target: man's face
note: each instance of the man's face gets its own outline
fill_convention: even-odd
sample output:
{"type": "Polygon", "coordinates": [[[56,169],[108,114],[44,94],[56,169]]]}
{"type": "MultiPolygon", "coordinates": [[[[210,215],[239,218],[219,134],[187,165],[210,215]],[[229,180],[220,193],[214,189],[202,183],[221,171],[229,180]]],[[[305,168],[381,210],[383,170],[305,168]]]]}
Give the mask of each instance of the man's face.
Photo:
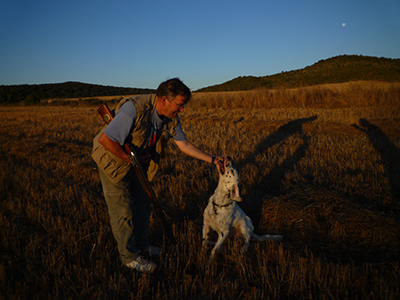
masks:
{"type": "Polygon", "coordinates": [[[186,106],[186,97],[181,95],[177,95],[172,101],[166,100],[168,102],[165,115],[169,118],[176,118],[177,114],[184,111],[184,106],[186,106]]]}

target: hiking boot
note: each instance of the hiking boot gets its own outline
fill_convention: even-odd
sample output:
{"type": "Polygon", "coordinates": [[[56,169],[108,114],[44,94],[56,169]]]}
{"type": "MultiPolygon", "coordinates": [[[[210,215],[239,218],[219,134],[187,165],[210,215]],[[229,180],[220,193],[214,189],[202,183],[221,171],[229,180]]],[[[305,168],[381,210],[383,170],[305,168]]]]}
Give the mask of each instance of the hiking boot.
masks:
{"type": "Polygon", "coordinates": [[[138,256],[135,260],[125,265],[126,267],[137,270],[138,271],[146,273],[152,273],[156,270],[157,266],[158,265],[148,260],[143,256],[138,256]]]}

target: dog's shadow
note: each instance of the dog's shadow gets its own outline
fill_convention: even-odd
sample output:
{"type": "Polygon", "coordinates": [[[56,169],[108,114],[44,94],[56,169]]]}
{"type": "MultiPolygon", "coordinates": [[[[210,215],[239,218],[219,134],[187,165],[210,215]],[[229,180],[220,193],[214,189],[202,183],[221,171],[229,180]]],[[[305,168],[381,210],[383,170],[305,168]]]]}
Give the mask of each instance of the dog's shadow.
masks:
{"type": "Polygon", "coordinates": [[[251,199],[251,201],[244,201],[241,205],[244,210],[252,219],[254,224],[258,224],[262,218],[262,202],[266,194],[276,196],[281,195],[283,191],[281,184],[282,180],[288,172],[294,169],[298,162],[305,156],[306,152],[310,145],[310,136],[309,136],[303,132],[303,125],[307,123],[315,121],[318,117],[316,115],[308,118],[303,118],[291,121],[279,127],[277,131],[268,136],[258,144],[253,152],[244,159],[236,162],[235,163],[239,171],[246,165],[253,162],[255,157],[260,154],[266,152],[270,148],[283,142],[290,137],[296,134],[302,141],[302,145],[297,148],[293,154],[285,158],[283,162],[272,167],[267,175],[259,177],[254,186],[250,187],[246,194],[242,194],[243,198],[251,199]]]}
{"type": "Polygon", "coordinates": [[[359,125],[355,124],[351,125],[354,127],[365,133],[368,137],[372,145],[380,155],[383,164],[390,183],[391,194],[394,206],[399,208],[400,194],[400,150],[377,125],[372,124],[368,120],[364,119],[359,119],[359,125]]]}

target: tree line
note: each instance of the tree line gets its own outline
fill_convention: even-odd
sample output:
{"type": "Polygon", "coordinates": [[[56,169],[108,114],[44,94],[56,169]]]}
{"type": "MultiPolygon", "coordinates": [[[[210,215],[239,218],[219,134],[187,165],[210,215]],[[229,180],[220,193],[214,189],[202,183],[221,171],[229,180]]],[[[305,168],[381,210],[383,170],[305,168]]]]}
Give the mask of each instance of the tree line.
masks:
{"type": "Polygon", "coordinates": [[[75,82],[64,82],[66,83],[44,84],[30,85],[26,84],[20,85],[0,85],[0,103],[7,104],[11,104],[23,102],[27,104],[32,104],[40,102],[43,99],[55,99],[78,98],[89,97],[110,96],[121,95],[144,94],[154,93],[156,91],[152,89],[129,88],[119,87],[98,85],[75,82]]]}

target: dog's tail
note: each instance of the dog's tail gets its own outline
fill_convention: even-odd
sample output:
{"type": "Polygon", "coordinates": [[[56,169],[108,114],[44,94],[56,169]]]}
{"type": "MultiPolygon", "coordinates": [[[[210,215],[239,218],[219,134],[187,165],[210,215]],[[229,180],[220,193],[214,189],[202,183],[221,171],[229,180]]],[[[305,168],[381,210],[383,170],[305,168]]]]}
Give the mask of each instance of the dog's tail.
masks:
{"type": "Polygon", "coordinates": [[[275,241],[279,242],[283,240],[283,236],[279,235],[270,235],[266,234],[261,236],[259,236],[255,234],[253,234],[253,238],[257,241],[275,241]]]}

